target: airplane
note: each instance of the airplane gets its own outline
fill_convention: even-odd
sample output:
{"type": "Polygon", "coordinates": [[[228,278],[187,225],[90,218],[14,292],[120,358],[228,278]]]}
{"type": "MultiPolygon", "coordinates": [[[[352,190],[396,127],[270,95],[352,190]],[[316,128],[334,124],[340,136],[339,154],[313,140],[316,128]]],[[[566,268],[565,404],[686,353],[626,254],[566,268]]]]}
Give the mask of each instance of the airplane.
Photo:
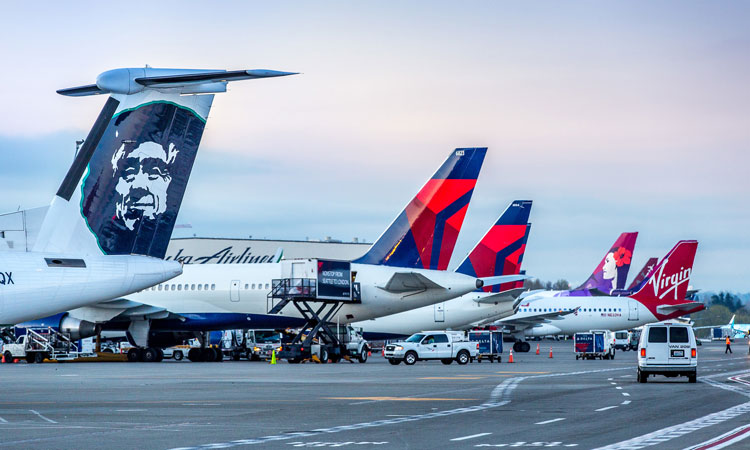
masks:
{"type": "Polygon", "coordinates": [[[520,352],[529,351],[530,345],[522,339],[527,337],[553,335],[570,335],[595,329],[624,330],[655,322],[672,319],[706,309],[705,305],[699,302],[685,300],[698,242],[693,240],[679,241],[634,291],[615,290],[609,296],[594,288],[586,295],[553,296],[531,295],[523,299],[518,306],[515,314],[495,322],[506,327],[516,340],[514,350],[520,352]]]}
{"type": "Polygon", "coordinates": [[[724,330],[726,330],[725,335],[729,336],[732,338],[743,338],[750,337],[750,324],[736,324],[735,319],[736,315],[733,315],[728,324],[721,326],[706,326],[694,327],[695,330],[702,329],[706,329],[721,328],[724,330]]]}
{"type": "MultiPolygon", "coordinates": [[[[523,281],[481,288],[451,300],[378,318],[352,323],[353,327],[362,329],[364,337],[369,340],[384,340],[408,336],[421,331],[443,329],[460,330],[470,328],[477,323],[494,320],[513,314],[514,301],[523,290],[523,281]]],[[[533,201],[517,200],[512,202],[457,268],[457,272],[473,276],[485,276],[516,275],[521,273],[521,265],[531,225],[527,223],[533,201]]]]}
{"type": "MultiPolygon", "coordinates": [[[[163,260],[212,102],[214,93],[226,91],[227,81],[288,75],[290,73],[267,71],[215,71],[179,69],[145,68],[115,69],[99,74],[95,84],[58,90],[58,94],[75,97],[100,94],[110,94],[104,106],[74,159],[44,217],[33,247],[29,252],[0,251],[0,324],[7,326],[80,307],[88,304],[121,297],[173,278],[183,272],[180,262],[163,260]]],[[[83,328],[92,329],[93,324],[69,317],[60,324],[61,328],[73,332],[83,328]]]]}
{"type": "MultiPolygon", "coordinates": [[[[479,277],[446,271],[459,232],[486,152],[486,148],[462,148],[451,152],[447,159],[374,244],[364,256],[350,262],[351,278],[361,285],[361,302],[345,302],[330,321],[344,324],[399,312],[451,299],[485,286],[516,281],[527,278],[521,275],[490,277],[479,277]]],[[[278,263],[235,265],[185,265],[182,275],[168,283],[163,283],[119,299],[69,311],[65,316],[97,323],[102,330],[127,330],[128,338],[135,347],[127,353],[130,361],[159,361],[164,353],[160,350],[195,336],[201,340],[202,349],[188,359],[205,361],[218,359],[219,355],[214,349],[206,347],[205,332],[232,329],[253,329],[298,327],[306,323],[301,312],[291,309],[272,314],[275,305],[269,295],[277,279],[299,280],[307,277],[309,267],[323,260],[289,260],[278,263]]],[[[46,320],[52,324],[60,317],[51,317],[46,320]]]]}

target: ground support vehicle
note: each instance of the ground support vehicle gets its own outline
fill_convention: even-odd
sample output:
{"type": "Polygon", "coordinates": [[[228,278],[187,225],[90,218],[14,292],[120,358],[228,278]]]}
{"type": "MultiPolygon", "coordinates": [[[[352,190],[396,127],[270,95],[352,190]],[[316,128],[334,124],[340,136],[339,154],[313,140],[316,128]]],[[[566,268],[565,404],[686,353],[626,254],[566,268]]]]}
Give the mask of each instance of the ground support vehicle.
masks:
{"type": "Polygon", "coordinates": [[[281,333],[275,330],[247,330],[245,334],[246,340],[246,358],[251,361],[271,360],[273,352],[277,352],[282,345],[282,337],[281,333]]]}
{"type": "Polygon", "coordinates": [[[77,345],[65,334],[59,332],[50,327],[44,328],[25,328],[25,334],[17,337],[15,342],[2,344],[2,354],[7,364],[23,358],[28,363],[40,363],[46,360],[67,361],[82,357],[97,357],[94,352],[80,352],[77,345]]]}
{"type": "Polygon", "coordinates": [[[477,361],[481,363],[483,359],[489,360],[491,362],[501,362],[501,354],[503,350],[503,334],[501,331],[487,330],[475,330],[468,333],[469,341],[479,343],[477,361]]]}
{"type": "Polygon", "coordinates": [[[469,363],[479,355],[479,342],[471,342],[461,332],[427,331],[415,334],[405,340],[392,343],[386,345],[384,355],[392,365],[399,365],[402,361],[407,365],[412,365],[421,360],[439,360],[444,364],[450,364],[454,361],[462,365],[469,363]]]}
{"type": "Polygon", "coordinates": [[[641,334],[641,329],[633,329],[635,330],[630,330],[630,334],[629,338],[630,338],[629,344],[630,346],[630,350],[636,351],[638,348],[638,346],[641,334]]]}
{"type": "Polygon", "coordinates": [[[246,335],[245,330],[235,329],[237,330],[225,330],[222,334],[220,346],[223,356],[235,361],[239,361],[241,358],[246,356],[248,348],[247,347],[246,335]]]}
{"type": "Polygon", "coordinates": [[[611,331],[601,330],[578,333],[574,334],[574,351],[577,359],[614,359],[615,355],[615,350],[613,346],[613,337],[611,331]]]}
{"type": "Polygon", "coordinates": [[[653,323],[645,326],[639,343],[637,381],[641,383],[646,383],[649,376],[654,375],[663,375],[667,377],[687,376],[689,383],[695,383],[697,378],[697,346],[694,331],[690,325],[671,322],[653,323]]]}
{"type": "Polygon", "coordinates": [[[627,331],[618,331],[614,333],[614,348],[617,350],[627,351],[631,349],[630,344],[630,333],[627,331]]]}
{"type": "Polygon", "coordinates": [[[341,339],[341,335],[331,328],[336,326],[330,321],[345,304],[361,303],[361,288],[359,283],[352,282],[351,263],[346,261],[311,259],[296,263],[306,265],[304,270],[295,269],[291,259],[288,266],[282,266],[282,273],[290,277],[272,280],[272,289],[267,298],[269,314],[278,314],[289,304],[293,305],[306,321],[289,343],[283,343],[277,357],[286,360],[290,363],[298,363],[304,360],[317,360],[322,363],[330,361],[335,363],[346,357],[355,356],[360,359],[362,347],[359,342],[351,347],[341,339]],[[314,273],[314,278],[296,278],[295,273],[314,273]],[[349,353],[356,348],[357,355],[349,353]]]}

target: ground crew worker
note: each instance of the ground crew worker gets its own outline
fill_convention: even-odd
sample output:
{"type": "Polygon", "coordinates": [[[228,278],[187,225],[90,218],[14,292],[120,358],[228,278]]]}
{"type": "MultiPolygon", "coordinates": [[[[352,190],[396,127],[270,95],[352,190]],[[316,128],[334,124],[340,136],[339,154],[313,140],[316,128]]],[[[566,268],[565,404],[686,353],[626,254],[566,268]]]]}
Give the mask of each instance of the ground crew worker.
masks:
{"type": "Polygon", "coordinates": [[[732,354],[731,345],[730,339],[728,335],[726,338],[726,344],[725,355],[728,351],[731,355],[732,354]]]}

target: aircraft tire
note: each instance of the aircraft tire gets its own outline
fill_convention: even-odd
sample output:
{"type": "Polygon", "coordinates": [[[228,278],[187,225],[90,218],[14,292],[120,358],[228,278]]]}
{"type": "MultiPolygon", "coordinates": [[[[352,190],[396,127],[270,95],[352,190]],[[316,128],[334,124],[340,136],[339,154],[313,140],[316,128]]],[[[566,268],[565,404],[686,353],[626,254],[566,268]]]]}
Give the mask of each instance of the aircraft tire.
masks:
{"type": "Polygon", "coordinates": [[[132,348],[128,350],[127,354],[127,358],[128,362],[137,362],[141,359],[140,356],[140,349],[136,348],[132,348]]]}
{"type": "Polygon", "coordinates": [[[156,348],[157,353],[157,357],[156,362],[160,362],[163,361],[164,357],[164,353],[162,349],[160,348],[156,348]]]}
{"type": "Polygon", "coordinates": [[[142,351],[141,358],[142,362],[157,362],[158,358],[158,354],[157,349],[149,347],[142,351]]]}
{"type": "Polygon", "coordinates": [[[201,359],[202,354],[201,350],[197,348],[191,348],[188,352],[187,358],[192,362],[198,362],[202,361],[202,357],[201,359]]]}
{"type": "Polygon", "coordinates": [[[529,352],[531,348],[531,346],[527,341],[526,343],[525,341],[521,343],[521,348],[520,352],[529,352]]]}

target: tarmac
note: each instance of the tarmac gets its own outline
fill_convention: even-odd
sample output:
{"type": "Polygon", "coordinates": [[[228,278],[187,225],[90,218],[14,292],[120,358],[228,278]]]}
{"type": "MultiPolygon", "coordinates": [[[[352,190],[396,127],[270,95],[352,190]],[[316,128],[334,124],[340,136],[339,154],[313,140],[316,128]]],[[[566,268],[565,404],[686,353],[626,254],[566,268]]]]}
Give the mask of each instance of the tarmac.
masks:
{"type": "Polygon", "coordinates": [[[527,353],[514,354],[515,363],[509,365],[507,349],[502,363],[474,363],[463,366],[429,362],[392,366],[375,353],[367,363],[303,364],[252,362],[192,363],[188,361],[153,363],[0,364],[0,447],[32,449],[140,448],[177,449],[338,447],[343,448],[408,448],[412,449],[530,447],[633,449],[646,448],[750,448],[750,403],[750,360],[746,344],[736,343],[733,355],[724,355],[721,342],[699,346],[699,383],[689,385],[686,378],[650,378],[647,384],[636,383],[636,352],[618,352],[614,360],[576,361],[571,342],[541,341],[541,354],[527,353]]]}

